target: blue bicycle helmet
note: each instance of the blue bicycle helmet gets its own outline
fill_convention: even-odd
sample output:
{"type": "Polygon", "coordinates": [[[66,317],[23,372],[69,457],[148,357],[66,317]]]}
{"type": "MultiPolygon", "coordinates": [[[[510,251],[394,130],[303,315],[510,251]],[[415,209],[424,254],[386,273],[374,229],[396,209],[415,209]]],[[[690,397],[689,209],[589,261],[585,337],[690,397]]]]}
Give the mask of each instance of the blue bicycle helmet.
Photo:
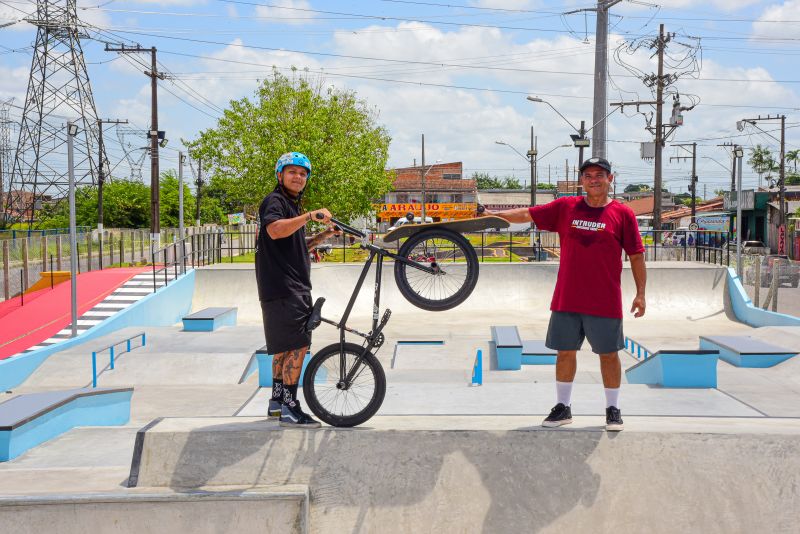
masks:
{"type": "Polygon", "coordinates": [[[280,156],[276,163],[275,170],[276,179],[278,178],[278,174],[282,171],[285,166],[290,165],[296,165],[305,168],[308,172],[308,177],[310,177],[312,173],[312,167],[309,158],[305,155],[299,152],[289,152],[280,156]]]}

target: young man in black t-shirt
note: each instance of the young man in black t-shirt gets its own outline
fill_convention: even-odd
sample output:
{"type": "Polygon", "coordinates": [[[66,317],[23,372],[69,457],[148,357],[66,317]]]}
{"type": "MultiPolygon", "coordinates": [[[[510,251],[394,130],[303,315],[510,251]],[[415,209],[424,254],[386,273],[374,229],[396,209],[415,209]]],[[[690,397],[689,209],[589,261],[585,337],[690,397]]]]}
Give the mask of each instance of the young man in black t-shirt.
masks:
{"type": "Polygon", "coordinates": [[[279,417],[280,426],[317,428],[321,424],[303,412],[297,399],[297,389],[305,355],[311,342],[311,334],[304,328],[312,308],[309,251],[329,237],[338,233],[331,227],[311,238],[306,238],[305,225],[313,219],[330,225],[331,213],[325,208],[303,214],[300,201],[311,173],[311,163],[304,154],[292,152],[280,156],[275,168],[278,185],[262,202],[259,209],[259,232],[256,253],[256,275],[264,325],[267,349],[273,356],[273,389],[268,409],[270,417],[279,417]],[[323,217],[316,219],[318,213],[323,217]]]}

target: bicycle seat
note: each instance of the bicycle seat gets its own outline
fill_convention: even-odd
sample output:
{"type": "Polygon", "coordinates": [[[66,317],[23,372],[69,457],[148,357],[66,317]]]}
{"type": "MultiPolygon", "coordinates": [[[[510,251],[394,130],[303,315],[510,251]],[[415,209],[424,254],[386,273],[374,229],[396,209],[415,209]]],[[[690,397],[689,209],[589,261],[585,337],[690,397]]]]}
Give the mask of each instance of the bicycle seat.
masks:
{"type": "Polygon", "coordinates": [[[321,310],[324,303],[326,299],[323,297],[319,297],[315,302],[306,323],[305,328],[306,332],[310,332],[317,328],[321,323],[321,310]]]}

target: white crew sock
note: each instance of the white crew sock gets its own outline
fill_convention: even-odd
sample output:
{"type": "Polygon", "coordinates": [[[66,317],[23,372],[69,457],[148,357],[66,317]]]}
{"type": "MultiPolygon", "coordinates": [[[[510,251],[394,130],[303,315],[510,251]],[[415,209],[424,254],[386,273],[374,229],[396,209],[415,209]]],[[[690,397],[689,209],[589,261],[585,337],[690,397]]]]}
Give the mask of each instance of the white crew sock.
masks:
{"type": "Polygon", "coordinates": [[[604,388],[605,394],[607,407],[614,407],[619,408],[618,402],[619,398],[620,388],[608,389],[610,388],[604,388]]]}
{"type": "Polygon", "coordinates": [[[571,406],[571,398],[573,383],[571,382],[562,382],[556,381],[557,397],[557,402],[565,405],[566,406],[571,406]]]}

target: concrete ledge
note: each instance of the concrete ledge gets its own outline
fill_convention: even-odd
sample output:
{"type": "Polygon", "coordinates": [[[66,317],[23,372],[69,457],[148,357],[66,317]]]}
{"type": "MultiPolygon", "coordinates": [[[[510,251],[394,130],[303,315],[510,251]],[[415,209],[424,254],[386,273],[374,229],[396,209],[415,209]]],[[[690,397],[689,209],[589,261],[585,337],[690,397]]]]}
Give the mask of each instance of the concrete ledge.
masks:
{"type": "Polygon", "coordinates": [[[235,326],[237,323],[237,308],[233,307],[210,307],[186,316],[182,318],[183,326],[185,331],[201,332],[211,332],[223,326],[235,326]]]}
{"type": "Polygon", "coordinates": [[[671,388],[717,388],[717,363],[720,355],[718,350],[702,350],[690,351],[664,350],[653,354],[648,358],[625,370],[627,382],[634,384],[646,384],[659,385],[671,388]]]}
{"type": "Polygon", "coordinates": [[[520,370],[522,363],[522,342],[517,330],[517,326],[491,326],[491,337],[495,347],[498,370],[520,370]]]}
{"type": "Polygon", "coordinates": [[[547,348],[544,341],[540,340],[527,340],[522,342],[522,350],[521,361],[522,365],[554,365],[557,360],[557,351],[547,348]]]}
{"type": "Polygon", "coordinates": [[[112,532],[136,534],[171,532],[190,532],[194,534],[229,532],[261,534],[267,532],[308,533],[308,488],[303,486],[280,486],[264,488],[218,488],[208,491],[177,492],[153,490],[137,492],[73,495],[50,495],[27,497],[0,498],[0,531],[7,532],[36,534],[52,530],[55,524],[60,534],[84,534],[88,532],[112,532]]]}
{"type": "Polygon", "coordinates": [[[77,426],[110,426],[126,424],[130,418],[130,404],[133,388],[121,388],[119,389],[91,389],[29,394],[15,397],[0,405],[0,420],[0,462],[7,461],[16,457],[36,446],[68,431],[77,426]]]}
{"type": "MultiPolygon", "coordinates": [[[[538,418],[472,418],[479,423],[470,424],[467,418],[391,418],[388,426],[378,417],[368,423],[374,428],[303,430],[287,431],[262,418],[215,418],[163,419],[143,433],[138,479],[140,485],[177,488],[240,484],[244,485],[307,484],[312,495],[309,522],[317,532],[388,532],[443,531],[528,532],[549,528],[553,532],[589,532],[601,525],[607,531],[622,531],[634,524],[638,530],[669,531],[792,531],[796,525],[796,511],[800,496],[800,448],[796,422],[786,421],[771,427],[782,434],[720,434],[703,430],[708,424],[693,427],[694,433],[672,432],[674,425],[653,423],[653,432],[631,431],[636,421],[626,418],[628,430],[618,435],[607,435],[599,424],[572,431],[541,431],[538,418]],[[635,506],[619,506],[620,489],[637,496],[635,506]],[[480,430],[481,421],[498,426],[501,420],[506,429],[480,430]]],[[[737,420],[716,421],[727,432],[737,432],[737,420]]]]}
{"type": "Polygon", "coordinates": [[[721,359],[737,367],[750,368],[765,368],[772,367],[797,355],[797,353],[788,349],[774,345],[746,336],[700,336],[700,348],[718,350],[721,359]]]}

